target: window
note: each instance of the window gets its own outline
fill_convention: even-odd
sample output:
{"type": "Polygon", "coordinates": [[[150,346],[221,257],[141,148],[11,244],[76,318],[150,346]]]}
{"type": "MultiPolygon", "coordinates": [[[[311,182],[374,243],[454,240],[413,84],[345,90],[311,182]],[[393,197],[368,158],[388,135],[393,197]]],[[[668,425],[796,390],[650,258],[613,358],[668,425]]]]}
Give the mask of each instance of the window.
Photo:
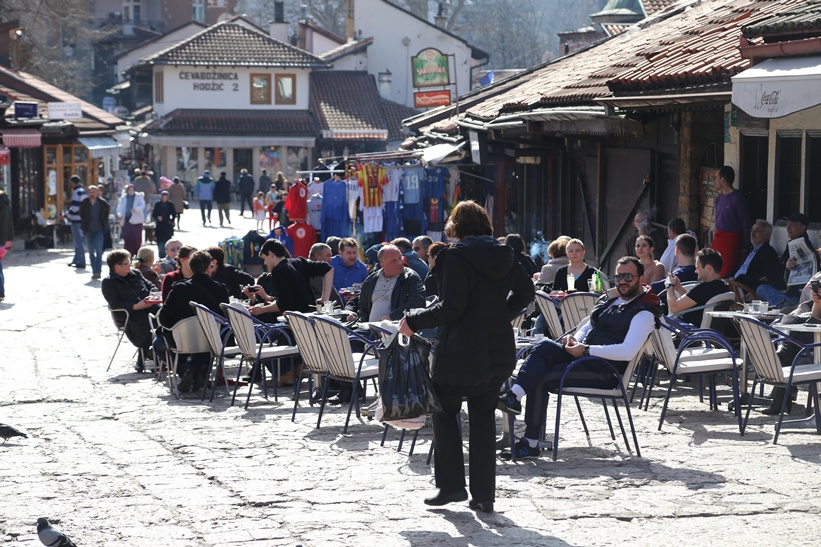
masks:
{"type": "Polygon", "coordinates": [[[779,132],[777,136],[776,148],[775,197],[775,211],[774,218],[782,218],[800,211],[801,157],[802,139],[800,133],[788,132],[779,132]]]}
{"type": "Polygon", "coordinates": [[[802,212],[808,215],[810,222],[821,222],[821,189],[816,181],[821,180],[821,132],[807,132],[806,152],[805,193],[805,204],[802,212]]]}
{"type": "Polygon", "coordinates": [[[271,76],[268,74],[251,74],[251,91],[250,102],[257,105],[262,104],[268,105],[271,104],[271,76]]]}
{"type": "Polygon", "coordinates": [[[123,20],[126,22],[142,22],[141,13],[141,0],[123,0],[123,20]]]}
{"type": "Polygon", "coordinates": [[[162,72],[156,72],[154,75],[155,103],[160,104],[164,102],[164,76],[162,72]]]}
{"type": "Polygon", "coordinates": [[[192,0],[192,20],[201,22],[205,22],[205,0],[192,0]]]}
{"type": "Polygon", "coordinates": [[[295,75],[276,75],[276,104],[291,105],[296,105],[296,80],[295,75]]]}

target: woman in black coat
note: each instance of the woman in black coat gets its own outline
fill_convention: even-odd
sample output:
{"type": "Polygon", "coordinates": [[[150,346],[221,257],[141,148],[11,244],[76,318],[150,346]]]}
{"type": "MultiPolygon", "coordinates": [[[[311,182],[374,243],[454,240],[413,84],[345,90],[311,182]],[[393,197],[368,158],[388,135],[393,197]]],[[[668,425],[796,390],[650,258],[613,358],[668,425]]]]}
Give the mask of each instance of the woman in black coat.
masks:
{"type": "Polygon", "coordinates": [[[175,220],[177,215],[174,204],[169,200],[169,191],[162,191],[161,196],[161,200],[155,204],[152,212],[152,216],[155,222],[155,228],[154,233],[158,249],[158,255],[160,259],[164,259],[166,255],[165,248],[167,241],[173,237],[174,233],[175,220]]]}
{"type": "Polygon", "coordinates": [[[425,500],[426,504],[436,506],[467,500],[459,419],[463,398],[467,396],[470,419],[470,441],[469,445],[471,508],[492,513],[495,496],[495,409],[500,387],[515,368],[515,345],[511,320],[535,298],[535,290],[531,280],[515,259],[511,248],[496,241],[492,236],[492,227],[486,211],[474,201],[463,201],[456,206],[445,228],[445,234],[458,240],[452,247],[442,250],[437,257],[437,270],[441,269],[439,301],[427,308],[410,310],[400,324],[400,332],[407,335],[422,329],[437,327],[432,368],[433,386],[444,410],[433,417],[437,495],[425,500]]]}

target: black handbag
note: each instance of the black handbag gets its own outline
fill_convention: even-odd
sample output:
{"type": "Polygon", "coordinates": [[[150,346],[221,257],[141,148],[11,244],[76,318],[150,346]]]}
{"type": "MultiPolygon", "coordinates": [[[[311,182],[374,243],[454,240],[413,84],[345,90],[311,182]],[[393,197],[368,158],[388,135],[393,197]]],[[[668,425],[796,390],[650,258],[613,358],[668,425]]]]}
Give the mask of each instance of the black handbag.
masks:
{"type": "Polygon", "coordinates": [[[441,406],[433,390],[429,370],[430,343],[421,336],[414,334],[405,345],[399,340],[404,337],[397,334],[391,338],[386,348],[380,351],[379,372],[379,388],[383,412],[381,421],[406,420],[441,411],[441,406]]]}

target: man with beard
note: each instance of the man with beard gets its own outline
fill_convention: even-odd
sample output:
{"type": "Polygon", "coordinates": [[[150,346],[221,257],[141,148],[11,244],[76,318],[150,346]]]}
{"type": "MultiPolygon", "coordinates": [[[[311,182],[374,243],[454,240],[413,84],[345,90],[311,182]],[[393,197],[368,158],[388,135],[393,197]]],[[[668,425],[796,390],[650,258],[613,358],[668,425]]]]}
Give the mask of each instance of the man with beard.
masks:
{"type": "MultiPolygon", "coordinates": [[[[643,347],[653,329],[657,327],[661,311],[658,297],[647,287],[642,285],[643,266],[637,258],[628,256],[618,259],[615,276],[617,296],[603,295],[597,302],[590,315],[590,322],[573,334],[566,336],[559,343],[546,339],[536,345],[521,367],[516,381],[509,391],[499,399],[497,407],[507,413],[516,414],[521,413],[521,400],[526,394],[528,398],[525,415],[526,433],[515,445],[515,455],[517,459],[534,458],[539,456],[540,425],[546,414],[548,391],[555,391],[566,368],[575,360],[583,356],[593,356],[608,360],[621,374],[625,372],[627,365],[643,347]]],[[[592,362],[587,366],[575,369],[565,380],[565,387],[613,388],[617,381],[610,368],[601,363],[592,362]]]]}

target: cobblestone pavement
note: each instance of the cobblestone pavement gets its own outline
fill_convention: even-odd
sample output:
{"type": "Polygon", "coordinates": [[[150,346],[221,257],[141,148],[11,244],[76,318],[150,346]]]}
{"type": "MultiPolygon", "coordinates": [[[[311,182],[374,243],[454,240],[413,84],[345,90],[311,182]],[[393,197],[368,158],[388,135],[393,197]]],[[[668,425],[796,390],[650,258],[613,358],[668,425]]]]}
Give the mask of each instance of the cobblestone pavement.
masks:
{"type": "MultiPolygon", "coordinates": [[[[266,401],[256,392],[247,411],[221,394],[212,404],[189,396],[179,402],[149,376],[131,371],[133,347],[123,345],[110,372],[105,370],[117,338],[96,281],[64,265],[72,258],[70,249],[22,251],[18,247],[5,261],[7,301],[0,303],[0,421],[27,431],[29,439],[13,439],[0,447],[0,542],[38,546],[34,524],[38,517],[47,516],[80,545],[181,546],[288,545],[605,545],[628,542],[640,545],[766,544],[781,545],[817,544],[821,523],[819,498],[821,438],[808,432],[789,432],[773,447],[773,418],[755,414],[743,439],[727,411],[710,412],[686,386],[674,397],[664,429],[657,432],[660,398],[654,397],[649,412],[635,411],[643,458],[629,456],[621,440],[611,442],[598,405],[585,404],[592,437],[588,445],[571,404],[563,415],[560,461],[543,460],[499,464],[495,515],[476,515],[462,503],[431,511],[421,501],[432,492],[432,470],[425,462],[431,437],[429,428],[422,431],[413,456],[408,456],[408,443],[397,453],[398,435],[392,432],[383,448],[379,445],[381,429],[377,423],[354,420],[347,436],[341,434],[345,414],[337,408],[326,413],[320,430],[315,429],[317,409],[302,405],[293,424],[290,419],[290,397],[266,401]]],[[[198,227],[179,234],[183,241],[201,245],[226,237],[230,231],[198,227]]],[[[236,233],[243,235],[254,223],[235,219],[236,233]]],[[[193,210],[186,215],[184,225],[200,224],[193,210]]]]}

